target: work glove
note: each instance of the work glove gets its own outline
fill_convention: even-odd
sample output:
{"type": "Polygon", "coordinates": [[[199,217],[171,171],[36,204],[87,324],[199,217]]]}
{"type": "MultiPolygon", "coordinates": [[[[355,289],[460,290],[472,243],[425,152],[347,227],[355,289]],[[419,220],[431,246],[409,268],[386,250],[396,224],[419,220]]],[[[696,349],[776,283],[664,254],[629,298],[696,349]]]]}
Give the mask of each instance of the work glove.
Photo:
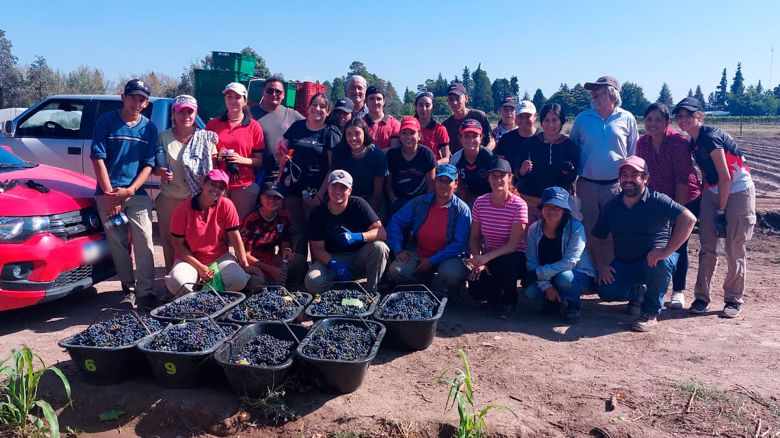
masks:
{"type": "Polygon", "coordinates": [[[337,240],[338,243],[343,246],[350,246],[356,243],[361,242],[365,239],[362,233],[355,233],[347,231],[338,235],[337,240]]]}
{"type": "Polygon", "coordinates": [[[715,216],[715,224],[717,236],[719,238],[725,238],[727,233],[726,228],[727,223],[725,211],[717,210],[715,216]]]}
{"type": "Polygon", "coordinates": [[[338,261],[332,258],[328,263],[328,267],[333,271],[338,281],[348,281],[353,279],[350,268],[347,264],[338,261]]]}

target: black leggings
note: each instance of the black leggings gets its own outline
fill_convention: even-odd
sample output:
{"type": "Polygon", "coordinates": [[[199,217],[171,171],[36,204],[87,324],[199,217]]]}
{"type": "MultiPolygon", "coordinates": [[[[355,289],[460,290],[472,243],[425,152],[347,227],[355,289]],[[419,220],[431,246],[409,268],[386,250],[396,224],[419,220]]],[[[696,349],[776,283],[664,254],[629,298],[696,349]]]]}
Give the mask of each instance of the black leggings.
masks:
{"type": "Polygon", "coordinates": [[[483,300],[487,299],[491,304],[516,307],[517,299],[517,280],[525,276],[526,268],[526,258],[525,253],[519,251],[501,256],[487,263],[487,268],[491,273],[489,276],[486,271],[481,274],[478,280],[469,284],[469,292],[476,300],[483,300]]]}

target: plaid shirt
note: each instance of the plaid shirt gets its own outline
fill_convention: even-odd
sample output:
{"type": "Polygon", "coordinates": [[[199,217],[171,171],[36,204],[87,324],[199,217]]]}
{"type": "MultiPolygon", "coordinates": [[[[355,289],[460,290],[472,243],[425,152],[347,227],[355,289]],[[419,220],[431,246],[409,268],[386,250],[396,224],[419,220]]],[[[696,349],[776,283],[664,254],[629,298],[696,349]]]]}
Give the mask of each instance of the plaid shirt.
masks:
{"type": "Polygon", "coordinates": [[[667,128],[658,153],[653,146],[652,137],[648,134],[644,135],[637,141],[636,154],[645,160],[649,174],[649,186],[653,189],[675,199],[676,185],[680,184],[688,186],[688,197],[686,203],[696,199],[700,193],[700,183],[694,169],[688,139],[671,128],[667,128]]]}

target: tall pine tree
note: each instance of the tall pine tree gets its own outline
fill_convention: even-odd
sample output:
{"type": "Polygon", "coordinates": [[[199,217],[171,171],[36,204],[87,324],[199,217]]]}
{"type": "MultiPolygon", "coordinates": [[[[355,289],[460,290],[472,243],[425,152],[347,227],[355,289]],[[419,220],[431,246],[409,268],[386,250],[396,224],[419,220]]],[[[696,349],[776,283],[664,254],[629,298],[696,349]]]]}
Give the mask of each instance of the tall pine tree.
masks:
{"type": "Polygon", "coordinates": [[[697,85],[696,90],[694,94],[694,98],[696,98],[703,106],[705,103],[705,99],[700,85],[697,85]]]}
{"type": "Polygon", "coordinates": [[[547,100],[543,93],[541,89],[537,88],[537,89],[533,96],[532,101],[537,109],[537,111],[541,111],[542,107],[546,104],[547,100]]]}
{"type": "Polygon", "coordinates": [[[744,78],[741,71],[741,63],[738,63],[736,72],[734,76],[730,90],[731,94],[735,96],[741,96],[745,91],[744,78]]]}
{"type": "MultiPolygon", "coordinates": [[[[470,69],[466,66],[464,66],[462,77],[462,81],[461,81],[469,96],[473,94],[475,84],[474,83],[470,69]]],[[[457,82],[457,77],[456,80],[457,82]]]]}
{"type": "Polygon", "coordinates": [[[489,112],[493,110],[493,98],[491,88],[491,83],[486,72],[481,68],[481,64],[479,64],[477,69],[472,73],[473,87],[473,91],[470,98],[471,106],[486,112],[489,112]]]}
{"type": "Polygon", "coordinates": [[[670,89],[669,89],[668,85],[664,82],[660,91],[659,96],[657,100],[658,103],[662,103],[672,107],[673,104],[673,100],[670,89]]]}
{"type": "Polygon", "coordinates": [[[719,84],[716,88],[717,90],[715,93],[715,102],[716,108],[712,108],[719,110],[724,110],[726,106],[728,92],[727,71],[725,67],[722,72],[722,76],[719,84]]]}

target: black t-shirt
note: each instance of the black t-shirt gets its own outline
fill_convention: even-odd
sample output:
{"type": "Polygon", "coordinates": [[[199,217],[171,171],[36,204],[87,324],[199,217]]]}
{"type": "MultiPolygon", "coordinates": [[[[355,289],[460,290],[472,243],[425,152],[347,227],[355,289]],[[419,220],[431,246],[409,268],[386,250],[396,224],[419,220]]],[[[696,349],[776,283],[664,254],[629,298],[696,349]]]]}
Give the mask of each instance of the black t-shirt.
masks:
{"type": "Polygon", "coordinates": [[[450,153],[453,154],[462,149],[459,132],[462,122],[467,119],[473,119],[478,121],[482,127],[482,146],[487,146],[492,136],[492,129],[488,117],[483,111],[475,109],[470,109],[464,119],[455,119],[452,115],[442,122],[446,129],[450,138],[450,153]]]}
{"type": "Polygon", "coordinates": [[[363,247],[365,241],[351,246],[343,246],[338,244],[337,237],[344,232],[364,232],[379,219],[367,201],[358,197],[350,196],[345,210],[339,215],[332,214],[324,202],[312,211],[309,222],[309,237],[311,241],[324,241],[326,250],[332,254],[356,251],[363,247]]]}
{"type": "Polygon", "coordinates": [[[696,141],[691,141],[691,148],[692,154],[697,164],[701,169],[705,182],[710,186],[718,184],[718,174],[713,160],[710,155],[715,149],[723,149],[726,158],[727,166],[733,179],[734,176],[734,170],[747,168],[743,153],[730,135],[719,128],[710,126],[702,126],[696,141]]]}
{"type": "Polygon", "coordinates": [[[391,149],[387,152],[388,169],[391,176],[392,188],[396,196],[407,200],[426,193],[426,174],[435,168],[436,162],[431,150],[421,145],[418,145],[416,154],[411,161],[407,161],[403,156],[402,151],[403,147],[399,147],[391,149]]]}
{"type": "Polygon", "coordinates": [[[374,177],[385,177],[388,173],[388,166],[385,154],[374,145],[369,145],[365,155],[360,159],[353,159],[349,146],[342,142],[336,146],[332,156],[333,161],[332,170],[341,169],[347,171],[353,178],[352,196],[367,197],[373,195],[374,183],[374,177]]]}
{"type": "Polygon", "coordinates": [[[543,234],[538,244],[538,251],[539,265],[543,266],[558,262],[562,259],[562,233],[560,234],[556,233],[556,237],[551,239],[543,234]]]}
{"type": "Polygon", "coordinates": [[[544,141],[542,131],[524,141],[521,154],[515,162],[511,163],[517,177],[518,189],[522,194],[541,198],[543,191],[547,188],[554,186],[570,189],[575,181],[580,158],[580,148],[567,138],[557,144],[551,144],[544,141]],[[531,172],[522,177],[519,173],[522,162],[529,158],[533,164],[531,172]]]}
{"type": "Polygon", "coordinates": [[[319,189],[328,172],[329,166],[327,153],[341,140],[341,133],[337,127],[332,125],[326,125],[318,131],[312,131],[307,128],[305,120],[300,120],[293,123],[283,136],[289,143],[288,148],[294,152],[292,158],[285,166],[281,180],[286,190],[286,194],[295,197],[300,197],[302,190],[310,188],[319,189]]]}
{"type": "Polygon", "coordinates": [[[488,172],[490,165],[494,158],[490,151],[483,147],[481,147],[476,159],[474,163],[468,163],[462,151],[453,157],[453,162],[458,170],[459,184],[464,184],[469,193],[475,197],[491,192],[491,189],[488,178],[488,172]]]}
{"type": "Polygon", "coordinates": [[[532,137],[522,137],[516,129],[502,135],[493,151],[494,155],[500,158],[503,157],[512,167],[515,171],[520,166],[525,159],[528,159],[526,145],[527,141],[532,137]]]}

